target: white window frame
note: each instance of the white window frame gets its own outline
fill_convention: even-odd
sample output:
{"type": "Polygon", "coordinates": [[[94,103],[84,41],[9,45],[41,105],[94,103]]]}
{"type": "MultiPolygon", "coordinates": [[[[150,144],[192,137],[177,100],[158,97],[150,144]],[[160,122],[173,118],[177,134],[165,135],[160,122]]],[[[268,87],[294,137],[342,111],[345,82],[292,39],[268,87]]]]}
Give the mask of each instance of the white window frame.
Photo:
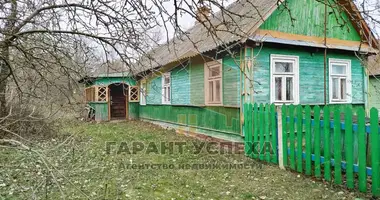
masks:
{"type": "Polygon", "coordinates": [[[210,106],[219,106],[223,105],[223,68],[222,59],[217,60],[204,63],[204,87],[205,105],[210,106]],[[213,101],[215,102],[210,102],[209,99],[209,81],[216,81],[214,80],[219,80],[220,82],[220,100],[219,102],[213,101]],[[211,66],[213,68],[217,66],[218,66],[220,70],[220,74],[219,76],[210,78],[209,75],[209,67],[211,66]]]}
{"type": "MultiPolygon", "coordinates": [[[[329,103],[332,104],[343,104],[352,103],[352,85],[351,66],[351,60],[345,59],[338,59],[330,58],[329,61],[329,103]],[[332,81],[333,77],[340,78],[346,78],[346,99],[333,99],[333,90],[332,81]],[[345,66],[346,68],[346,75],[340,75],[332,74],[332,65],[338,65],[345,66]]],[[[339,86],[340,88],[340,83],[339,86]]]]}
{"type": "Polygon", "coordinates": [[[171,104],[171,97],[172,99],[171,90],[171,73],[169,72],[167,72],[162,75],[162,104],[171,104]],[[169,79],[169,83],[167,84],[165,84],[165,78],[168,77],[169,79]],[[166,95],[165,97],[165,91],[166,89],[168,93],[166,94],[169,94],[169,99],[166,95]]]}
{"type": "Polygon", "coordinates": [[[146,91],[145,84],[146,86],[146,81],[144,80],[140,82],[140,105],[146,105],[146,95],[147,97],[146,91]]]}
{"type": "MultiPolygon", "coordinates": [[[[271,54],[270,59],[270,99],[271,103],[273,103],[277,105],[286,104],[299,104],[299,57],[297,56],[287,55],[283,55],[271,54]],[[293,101],[276,101],[275,98],[275,77],[282,77],[284,78],[289,77],[293,77],[293,101]],[[288,62],[293,63],[293,72],[291,73],[287,72],[283,73],[276,73],[275,70],[275,62],[288,62]]],[[[282,92],[285,93],[286,91],[286,84],[282,84],[282,92]]]]}

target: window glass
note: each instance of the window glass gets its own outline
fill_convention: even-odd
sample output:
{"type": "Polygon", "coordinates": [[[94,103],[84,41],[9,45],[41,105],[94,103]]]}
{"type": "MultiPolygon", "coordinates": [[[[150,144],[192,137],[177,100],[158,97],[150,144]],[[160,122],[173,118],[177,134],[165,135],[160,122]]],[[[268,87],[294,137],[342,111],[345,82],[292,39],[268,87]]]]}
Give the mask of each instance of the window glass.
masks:
{"type": "Polygon", "coordinates": [[[210,77],[215,77],[220,75],[220,67],[218,66],[216,67],[214,67],[210,68],[210,72],[208,73],[210,73],[210,77]]]}
{"type": "Polygon", "coordinates": [[[215,83],[215,100],[216,102],[220,102],[221,97],[220,96],[221,91],[220,91],[221,89],[220,84],[220,80],[216,80],[215,83]]]}
{"type": "Polygon", "coordinates": [[[341,92],[340,96],[342,100],[346,99],[347,92],[346,91],[346,79],[341,79],[341,85],[340,83],[341,92]]]}
{"type": "Polygon", "coordinates": [[[341,65],[332,65],[332,74],[334,74],[345,75],[346,73],[346,67],[341,65]]]}
{"type": "Polygon", "coordinates": [[[275,72],[279,73],[288,72],[288,73],[293,72],[293,63],[287,62],[275,62],[275,72]]]}
{"type": "Polygon", "coordinates": [[[286,80],[286,100],[289,101],[293,100],[293,78],[291,77],[287,77],[286,80]]]}
{"type": "Polygon", "coordinates": [[[169,76],[165,76],[164,84],[169,84],[170,82],[170,77],[169,76]]]}
{"type": "Polygon", "coordinates": [[[213,81],[210,81],[209,84],[209,101],[212,102],[214,101],[213,94],[213,81]]]}
{"type": "Polygon", "coordinates": [[[282,78],[280,77],[276,77],[275,80],[275,100],[282,100],[282,78]]]}
{"type": "Polygon", "coordinates": [[[337,78],[333,78],[332,81],[332,98],[334,99],[338,99],[339,91],[339,79],[337,78]]]}

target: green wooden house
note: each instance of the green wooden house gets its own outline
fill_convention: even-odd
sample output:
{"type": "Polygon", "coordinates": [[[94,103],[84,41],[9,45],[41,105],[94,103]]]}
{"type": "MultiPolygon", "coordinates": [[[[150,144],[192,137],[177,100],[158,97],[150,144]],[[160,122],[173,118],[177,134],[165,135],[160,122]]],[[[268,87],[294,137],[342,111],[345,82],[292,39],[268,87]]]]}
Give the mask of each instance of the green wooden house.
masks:
{"type": "MultiPolygon", "coordinates": [[[[109,74],[103,77],[94,77],[90,85],[101,85],[109,88],[116,83],[125,83],[128,87],[126,104],[128,112],[127,116],[134,116],[147,121],[174,128],[185,133],[197,133],[232,141],[242,141],[242,127],[244,123],[242,105],[246,102],[285,104],[321,105],[332,104],[338,106],[346,106],[361,107],[368,106],[368,78],[358,56],[376,53],[377,43],[370,29],[362,18],[353,2],[341,0],[329,0],[327,5],[315,0],[244,0],[235,2],[227,8],[237,15],[221,17],[221,12],[209,16],[207,12],[202,14],[206,19],[197,18],[198,22],[188,30],[189,35],[181,39],[174,39],[167,44],[157,47],[140,60],[132,76],[120,76],[109,74]],[[219,25],[216,34],[221,42],[216,42],[204,26],[219,25]],[[223,22],[232,20],[237,23],[227,25],[223,22]]],[[[113,112],[117,112],[112,106],[114,97],[112,88],[101,103],[89,101],[95,106],[96,119],[103,120],[113,119],[113,112]]],[[[99,88],[95,90],[89,89],[88,96],[102,90],[99,88]]]]}

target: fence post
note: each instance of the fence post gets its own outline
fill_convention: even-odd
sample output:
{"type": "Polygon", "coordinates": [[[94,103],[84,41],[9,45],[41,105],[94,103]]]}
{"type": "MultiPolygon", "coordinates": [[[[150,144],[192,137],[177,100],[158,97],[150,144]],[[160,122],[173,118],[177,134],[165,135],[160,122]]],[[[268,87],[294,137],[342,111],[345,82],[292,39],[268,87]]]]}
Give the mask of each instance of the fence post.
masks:
{"type": "Polygon", "coordinates": [[[281,169],[285,169],[283,161],[283,138],[282,121],[282,111],[281,106],[277,106],[277,130],[278,138],[277,136],[278,142],[277,140],[278,148],[278,158],[279,166],[281,169]]]}

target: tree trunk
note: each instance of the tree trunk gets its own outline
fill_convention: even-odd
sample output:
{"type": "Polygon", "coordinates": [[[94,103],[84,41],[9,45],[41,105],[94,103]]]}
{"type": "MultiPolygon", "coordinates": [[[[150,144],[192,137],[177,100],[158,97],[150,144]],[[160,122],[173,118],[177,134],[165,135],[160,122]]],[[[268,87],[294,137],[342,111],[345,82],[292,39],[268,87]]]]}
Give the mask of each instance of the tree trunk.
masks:
{"type": "Polygon", "coordinates": [[[1,42],[0,45],[0,119],[8,115],[8,109],[6,103],[6,91],[7,85],[9,74],[10,76],[10,71],[9,66],[7,61],[9,61],[9,47],[6,45],[1,45],[1,42]]]}

